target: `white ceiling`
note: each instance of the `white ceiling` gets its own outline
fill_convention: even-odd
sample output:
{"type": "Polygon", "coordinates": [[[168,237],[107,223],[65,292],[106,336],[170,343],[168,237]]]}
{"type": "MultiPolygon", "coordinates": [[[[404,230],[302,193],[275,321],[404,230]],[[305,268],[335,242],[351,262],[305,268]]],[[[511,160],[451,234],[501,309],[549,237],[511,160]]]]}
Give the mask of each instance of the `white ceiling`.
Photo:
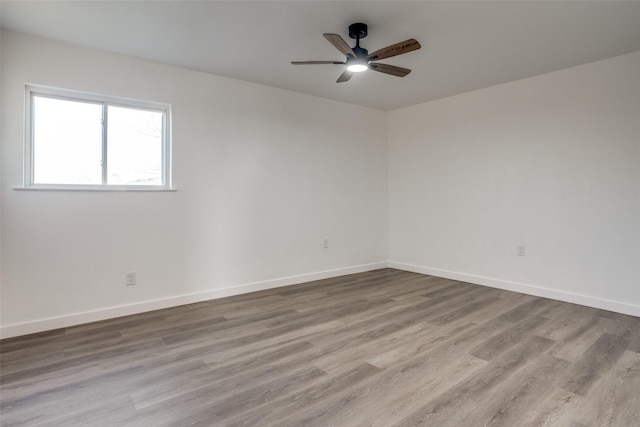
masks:
{"type": "Polygon", "coordinates": [[[634,1],[410,1],[202,1],[3,1],[1,5],[2,28],[95,48],[350,103],[390,110],[640,50],[640,1],[634,1]],[[356,76],[348,83],[334,83],[344,68],[338,65],[293,66],[291,60],[344,60],[343,56],[321,36],[325,32],[341,34],[348,42],[347,26],[355,22],[363,22],[369,25],[369,35],[361,44],[371,51],[414,37],[423,45],[421,50],[380,61],[413,69],[407,77],[399,78],[369,71],[356,76]]]}

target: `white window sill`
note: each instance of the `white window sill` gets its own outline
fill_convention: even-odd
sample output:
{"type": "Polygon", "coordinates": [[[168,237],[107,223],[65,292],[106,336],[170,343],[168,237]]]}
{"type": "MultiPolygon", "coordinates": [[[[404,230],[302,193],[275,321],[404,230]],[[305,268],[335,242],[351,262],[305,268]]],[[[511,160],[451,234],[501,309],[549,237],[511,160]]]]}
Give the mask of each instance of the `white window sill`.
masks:
{"type": "Polygon", "coordinates": [[[28,187],[17,187],[13,190],[20,191],[51,191],[74,192],[176,192],[177,188],[166,188],[142,186],[137,187],[129,186],[94,186],[96,187],[88,186],[67,186],[63,187],[59,186],[32,186],[28,187]]]}

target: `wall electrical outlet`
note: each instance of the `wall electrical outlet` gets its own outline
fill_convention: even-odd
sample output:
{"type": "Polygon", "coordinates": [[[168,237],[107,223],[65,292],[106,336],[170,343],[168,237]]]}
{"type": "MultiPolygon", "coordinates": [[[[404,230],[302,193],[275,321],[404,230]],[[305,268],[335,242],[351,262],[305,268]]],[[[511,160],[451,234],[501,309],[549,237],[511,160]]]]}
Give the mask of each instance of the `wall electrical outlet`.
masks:
{"type": "Polygon", "coordinates": [[[519,245],[521,246],[517,246],[517,255],[520,256],[525,256],[525,246],[523,245],[519,245]]]}
{"type": "Polygon", "coordinates": [[[136,285],[136,272],[127,272],[126,275],[126,284],[127,286],[131,286],[136,285]]]}
{"type": "Polygon", "coordinates": [[[323,249],[327,249],[329,246],[329,240],[328,238],[324,238],[323,241],[323,249]]]}

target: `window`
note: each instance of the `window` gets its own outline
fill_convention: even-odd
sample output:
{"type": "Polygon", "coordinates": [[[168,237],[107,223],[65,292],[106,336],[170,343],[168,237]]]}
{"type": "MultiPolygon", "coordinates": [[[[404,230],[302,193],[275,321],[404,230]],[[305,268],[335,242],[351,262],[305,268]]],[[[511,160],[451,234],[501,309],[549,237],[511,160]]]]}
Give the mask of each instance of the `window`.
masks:
{"type": "Polygon", "coordinates": [[[170,105],[65,90],[32,86],[26,86],[26,105],[25,187],[31,188],[78,189],[170,189],[170,105]]]}

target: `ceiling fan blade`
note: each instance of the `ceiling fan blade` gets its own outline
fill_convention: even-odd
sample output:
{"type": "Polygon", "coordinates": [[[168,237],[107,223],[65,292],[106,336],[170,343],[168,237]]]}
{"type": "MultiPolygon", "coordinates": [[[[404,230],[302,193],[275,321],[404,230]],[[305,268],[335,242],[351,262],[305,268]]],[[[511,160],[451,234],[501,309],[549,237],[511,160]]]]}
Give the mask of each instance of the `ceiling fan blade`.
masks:
{"type": "Polygon", "coordinates": [[[344,65],[345,63],[346,62],[332,61],[292,61],[291,64],[296,65],[306,65],[327,64],[340,64],[344,65]]]}
{"type": "Polygon", "coordinates": [[[337,80],[336,82],[339,83],[349,81],[353,75],[353,73],[347,70],[343,72],[337,80]]]}
{"type": "Polygon", "coordinates": [[[383,73],[399,77],[403,77],[409,74],[412,70],[392,65],[377,63],[369,63],[369,69],[383,73]]]}
{"type": "Polygon", "coordinates": [[[347,56],[357,57],[354,51],[340,35],[336,34],[326,33],[322,35],[335,47],[342,53],[347,56]]]}
{"type": "Polygon", "coordinates": [[[420,49],[421,46],[417,40],[413,39],[409,39],[404,41],[384,48],[374,52],[366,58],[370,61],[384,59],[420,49]]]}

